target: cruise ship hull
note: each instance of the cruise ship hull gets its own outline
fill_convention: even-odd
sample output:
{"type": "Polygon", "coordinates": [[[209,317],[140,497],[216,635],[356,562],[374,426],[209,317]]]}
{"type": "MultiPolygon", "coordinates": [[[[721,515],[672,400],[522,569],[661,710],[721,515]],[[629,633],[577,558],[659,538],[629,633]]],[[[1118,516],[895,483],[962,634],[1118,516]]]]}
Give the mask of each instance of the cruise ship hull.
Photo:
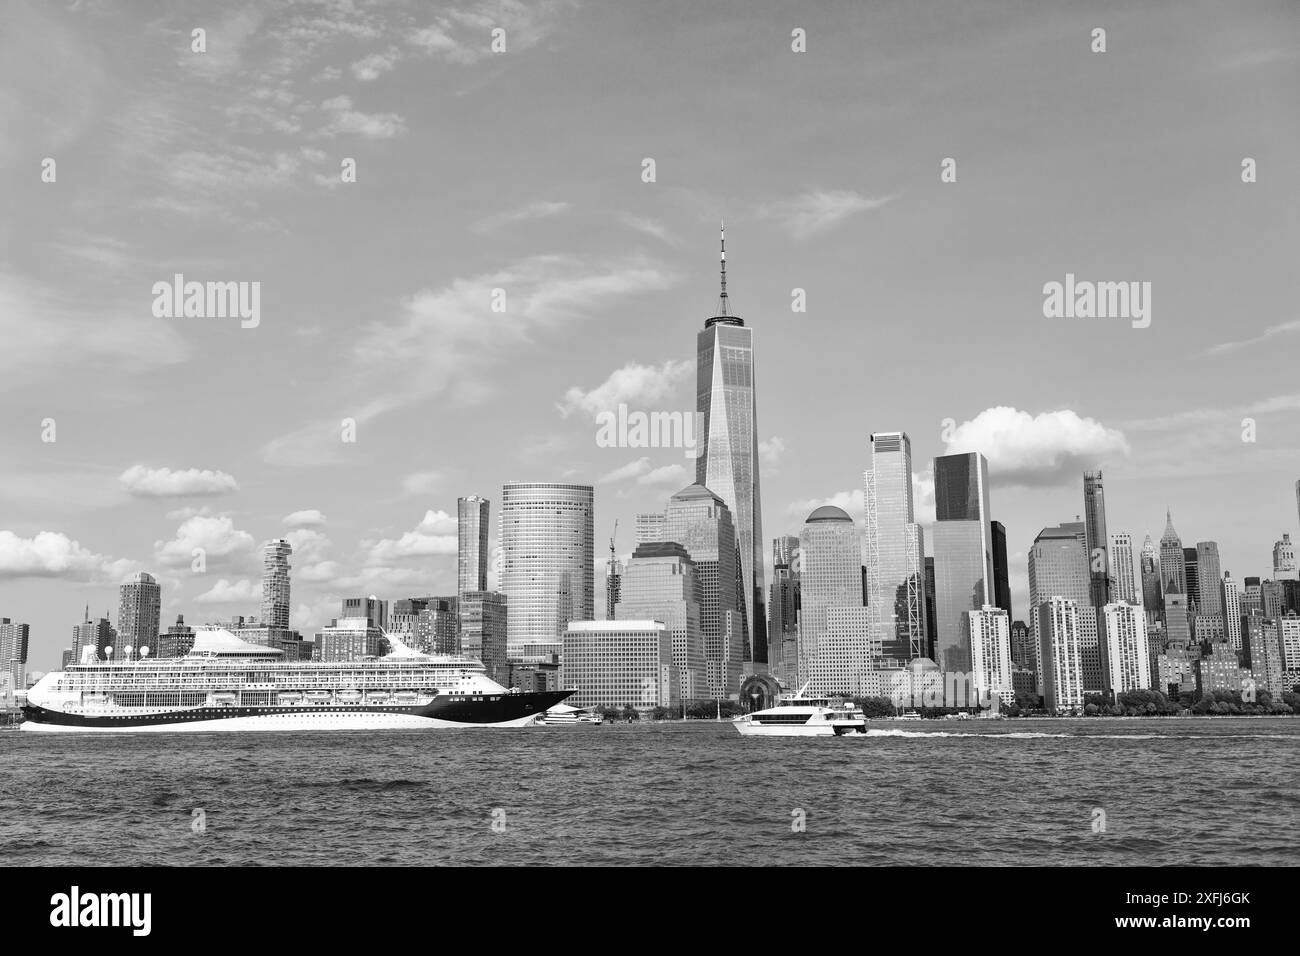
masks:
{"type": "Polygon", "coordinates": [[[23,730],[39,732],[181,732],[371,730],[495,727],[521,727],[533,722],[538,715],[571,695],[572,691],[502,694],[492,699],[438,699],[424,705],[408,706],[358,705],[244,706],[208,706],[163,710],[117,709],[73,714],[32,704],[24,708],[23,730]]]}

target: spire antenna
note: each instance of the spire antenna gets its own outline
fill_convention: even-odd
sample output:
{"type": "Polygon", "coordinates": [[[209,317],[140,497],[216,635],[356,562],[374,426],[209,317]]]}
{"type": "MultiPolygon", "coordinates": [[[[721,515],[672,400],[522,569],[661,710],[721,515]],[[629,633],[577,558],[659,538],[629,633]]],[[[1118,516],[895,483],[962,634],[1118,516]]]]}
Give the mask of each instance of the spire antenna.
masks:
{"type": "Polygon", "coordinates": [[[726,268],[725,245],[725,220],[721,221],[720,235],[721,247],[720,260],[721,282],[719,316],[728,316],[728,299],[726,287],[726,268]]]}

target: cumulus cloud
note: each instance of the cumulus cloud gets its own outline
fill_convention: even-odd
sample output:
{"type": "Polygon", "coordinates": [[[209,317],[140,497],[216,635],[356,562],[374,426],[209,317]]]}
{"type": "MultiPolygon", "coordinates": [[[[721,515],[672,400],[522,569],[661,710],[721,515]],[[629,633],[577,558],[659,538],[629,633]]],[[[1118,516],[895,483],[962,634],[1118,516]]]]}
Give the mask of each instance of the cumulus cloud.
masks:
{"type": "Polygon", "coordinates": [[[181,524],[173,540],[165,542],[160,540],[155,542],[155,558],[165,567],[179,567],[192,564],[195,549],[201,549],[209,566],[215,563],[229,563],[252,562],[256,552],[256,543],[251,535],[235,528],[229,516],[205,516],[200,515],[188,519],[181,524]]]}
{"type": "Polygon", "coordinates": [[[436,471],[425,471],[406,475],[402,480],[403,494],[414,496],[419,495],[431,495],[436,493],[440,490],[443,480],[443,473],[436,471]]]}
{"type": "Polygon", "coordinates": [[[250,602],[260,602],[262,598],[262,586],[260,582],[247,579],[241,579],[232,582],[222,578],[212,588],[194,598],[196,604],[246,604],[250,602]]]}
{"type": "Polygon", "coordinates": [[[774,467],[778,464],[784,456],[786,449],[785,441],[780,436],[774,436],[769,439],[760,440],[758,446],[760,460],[763,464],[774,467]]]}
{"type": "Polygon", "coordinates": [[[631,410],[647,411],[668,409],[652,408],[679,391],[696,367],[693,360],[669,360],[658,366],[630,363],[611,373],[603,383],[589,390],[574,386],[566,391],[563,402],[556,405],[562,416],[567,418],[576,412],[582,412],[594,418],[602,412],[616,412],[619,404],[627,404],[631,410]]]}
{"type": "Polygon", "coordinates": [[[875,198],[865,196],[850,190],[832,190],[812,189],[793,199],[777,201],[761,206],[758,217],[777,221],[793,238],[801,240],[825,233],[854,215],[878,208],[896,197],[890,196],[875,198]]]}
{"type": "Polygon", "coordinates": [[[633,481],[638,485],[647,486],[665,486],[680,488],[688,484],[692,476],[682,464],[672,464],[653,468],[648,457],[642,457],[609,472],[597,479],[597,484],[612,484],[633,481]]]}
{"type": "Polygon", "coordinates": [[[981,411],[975,418],[956,427],[946,445],[946,454],[980,451],[989,461],[990,482],[1004,486],[1042,487],[1076,481],[1083,470],[1096,467],[1108,460],[1126,457],[1131,450],[1123,433],[1067,409],[1033,415],[1011,407],[999,406],[981,411]]]}
{"type": "Polygon", "coordinates": [[[323,526],[327,521],[322,512],[316,509],[307,509],[294,512],[286,516],[283,520],[283,525],[293,528],[323,526]]]}
{"type": "Polygon", "coordinates": [[[134,563],[123,559],[114,559],[94,553],[63,533],[43,531],[30,538],[23,538],[7,530],[0,530],[0,579],[12,579],[28,577],[57,578],[87,582],[116,582],[134,569],[134,563]]]}
{"type": "Polygon", "coordinates": [[[397,539],[383,539],[370,545],[366,558],[366,565],[373,567],[404,559],[457,554],[458,549],[457,518],[445,512],[429,510],[414,530],[405,533],[397,539]]]}
{"type": "Polygon", "coordinates": [[[393,138],[406,132],[405,120],[396,113],[364,113],[353,109],[351,98],[342,95],[324,101],[321,105],[326,120],[320,129],[320,135],[331,138],[340,135],[354,135],[366,139],[376,140],[393,138]]]}
{"type": "Polygon", "coordinates": [[[382,53],[374,53],[352,63],[350,68],[353,75],[356,79],[365,82],[375,80],[384,73],[392,70],[400,58],[400,51],[395,47],[391,47],[382,53]]]}
{"type": "Polygon", "coordinates": [[[220,471],[194,469],[174,470],[167,468],[152,468],[142,465],[135,465],[123,472],[119,479],[131,495],[139,497],[171,497],[212,496],[232,493],[239,490],[239,485],[231,475],[220,471]]]}

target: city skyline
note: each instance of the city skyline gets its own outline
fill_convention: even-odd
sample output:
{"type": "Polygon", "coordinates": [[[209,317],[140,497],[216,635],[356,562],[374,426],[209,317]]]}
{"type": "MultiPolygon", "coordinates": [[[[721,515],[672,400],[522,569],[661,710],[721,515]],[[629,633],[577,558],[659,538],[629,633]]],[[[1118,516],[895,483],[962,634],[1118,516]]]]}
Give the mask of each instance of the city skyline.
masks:
{"type": "Polygon", "coordinates": [[[600,448],[593,417],[622,403],[647,410],[693,410],[691,340],[716,293],[716,222],[730,224],[729,279],[753,335],[763,493],[761,555],[823,503],[839,504],[861,522],[865,441],[873,430],[900,429],[912,436],[917,524],[933,526],[932,458],[976,450],[988,458],[993,517],[1006,526],[1014,613],[1027,621],[1027,555],[1037,529],[1081,515],[1078,474],[1105,470],[1108,531],[1157,536],[1169,506],[1187,542],[1217,540],[1221,567],[1237,578],[1271,575],[1271,544],[1295,528],[1300,448],[1286,347],[1294,335],[1282,158],[1298,152],[1295,130],[1270,121],[1297,78],[1289,20],[1244,22],[1200,4],[1186,12],[1218,45],[1188,57],[1194,35],[1169,37],[1159,13],[1106,11],[1116,46],[1099,81],[1083,44],[1092,14],[1056,11],[1048,20],[997,3],[920,31],[894,14],[864,24],[839,8],[805,13],[810,52],[794,58],[785,32],[733,35],[738,6],[678,11],[696,39],[723,58],[708,65],[637,11],[549,8],[526,23],[506,21],[512,52],[492,60],[457,32],[449,54],[403,41],[391,66],[380,61],[408,21],[338,12],[337,35],[286,59],[297,11],[212,14],[208,59],[188,60],[186,14],[123,13],[137,25],[104,35],[96,13],[17,4],[5,10],[5,87],[27,92],[41,76],[40,110],[6,100],[4,265],[0,272],[0,329],[5,337],[0,615],[31,624],[30,670],[55,666],[85,606],[116,605],[120,581],[143,570],[161,583],[161,619],[195,622],[257,612],[262,542],[284,538],[294,549],[292,628],[315,633],[350,592],[396,597],[455,593],[455,500],[518,478],[593,484],[597,539],[689,484],[693,464],[676,449],[600,448]],[[1127,278],[1134,269],[1156,289],[1152,326],[1042,318],[1041,286],[1070,272],[1127,278]],[[173,274],[264,283],[260,326],[152,318],[149,288],[173,274]],[[1142,149],[1174,157],[1154,180],[1143,168],[1101,173],[1070,118],[1103,102],[1142,149]],[[982,131],[987,114],[927,83],[933,56],[971,71],[970,96],[1009,94],[1024,118],[1012,135],[982,131]],[[636,79],[668,68],[708,96],[672,117],[638,110],[640,80],[606,82],[608,57],[636,79]],[[558,101],[575,83],[594,88],[591,115],[576,119],[512,102],[521,82],[558,101]],[[521,137],[591,144],[593,118],[602,149],[573,169],[569,154],[541,149],[524,169],[500,145],[521,137]],[[880,131],[870,138],[798,119],[821,100],[880,131]],[[835,81],[866,58],[882,79],[878,101],[863,105],[835,81]],[[1042,204],[1064,201],[1071,234],[1047,240],[1022,224],[1042,221],[1042,204]],[[1259,157],[1259,182],[1239,182],[1240,155],[1193,148],[1210,140],[1259,157]],[[1170,356],[1186,364],[1187,388],[1147,385],[1170,356]],[[182,68],[165,90],[146,69],[162,49],[182,68]],[[1008,65],[1037,78],[1023,102],[1005,86],[1008,65]],[[1219,225],[1214,245],[1188,244],[1208,216],[1219,225]],[[745,132],[735,140],[708,135],[721,114],[745,132]],[[336,181],[343,156],[358,158],[357,183],[336,181]],[[957,182],[939,183],[943,157],[957,157],[957,182]],[[59,160],[57,183],[40,182],[43,157],[59,160]],[[933,351],[946,338],[962,344],[961,362],[933,351]],[[971,62],[987,43],[999,44],[999,62],[971,62]],[[53,73],[32,59],[37,49],[57,51],[53,73]],[[490,311],[494,287],[509,293],[505,313],[490,311]],[[658,160],[656,183],[640,180],[645,157],[658,160]],[[752,83],[709,84],[715,68],[752,83]],[[791,311],[793,288],[807,292],[807,312],[791,311]],[[355,420],[357,442],[340,440],[342,419],[355,420]],[[1101,361],[1112,384],[1095,388],[1101,361]]]}

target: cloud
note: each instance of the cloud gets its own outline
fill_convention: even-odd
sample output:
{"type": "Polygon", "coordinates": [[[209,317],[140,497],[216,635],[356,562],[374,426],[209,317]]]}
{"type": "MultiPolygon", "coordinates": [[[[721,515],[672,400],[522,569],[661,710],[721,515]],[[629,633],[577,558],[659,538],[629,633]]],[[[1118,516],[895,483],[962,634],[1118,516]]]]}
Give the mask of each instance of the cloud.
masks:
{"type": "Polygon", "coordinates": [[[182,521],[198,515],[209,515],[214,514],[213,510],[207,506],[194,507],[188,506],[171,510],[165,513],[166,519],[173,520],[182,521]]]}
{"type": "Polygon", "coordinates": [[[619,218],[628,227],[657,239],[671,246],[677,246],[680,242],[672,232],[655,220],[622,213],[619,218]]]}
{"type": "Polygon", "coordinates": [[[165,467],[156,469],[141,465],[134,465],[119,476],[119,480],[132,496],[153,498],[170,497],[213,496],[232,493],[239,490],[239,485],[233,477],[225,472],[199,469],[173,470],[165,467]]]}
{"type": "Polygon", "coordinates": [[[262,584],[245,578],[232,582],[222,578],[212,588],[194,598],[196,604],[246,604],[252,602],[260,602],[262,598],[262,584]]]}
{"type": "Polygon", "coordinates": [[[57,578],[84,582],[115,583],[134,570],[134,563],[123,559],[117,560],[92,552],[60,532],[41,531],[31,538],[23,538],[7,530],[0,530],[0,579],[33,578],[57,578]]]}
{"type": "Polygon", "coordinates": [[[792,200],[775,201],[762,206],[758,212],[758,217],[776,221],[794,238],[800,240],[823,234],[856,214],[876,209],[893,200],[894,196],[876,198],[864,196],[851,190],[829,190],[813,189],[792,200]]]}
{"type": "MultiPolygon", "coordinates": [[[[354,396],[355,405],[340,413],[355,419],[359,426],[391,411],[447,393],[461,401],[482,400],[495,376],[490,373],[503,359],[531,345],[536,339],[583,319],[607,313],[610,304],[673,285],[678,277],[637,256],[614,263],[596,262],[560,255],[535,256],[500,271],[456,280],[441,289],[420,291],[402,302],[393,319],[371,323],[360,330],[348,365],[351,379],[338,382],[340,394],[354,396]],[[493,289],[507,290],[505,312],[492,312],[491,305],[493,289]],[[485,324],[492,328],[492,336],[483,336],[485,324]],[[437,350],[426,347],[429,341],[439,342],[437,350]],[[376,389],[376,375],[386,384],[376,389]]],[[[262,449],[263,459],[274,464],[300,466],[331,464],[341,460],[346,449],[339,439],[339,418],[331,416],[269,441],[262,449]]]]}
{"type": "Polygon", "coordinates": [[[438,471],[424,471],[406,475],[402,480],[403,493],[412,496],[426,496],[438,493],[441,489],[444,475],[438,471]]]}
{"type": "Polygon", "coordinates": [[[318,134],[330,138],[340,135],[353,135],[372,140],[388,139],[406,133],[406,123],[400,115],[393,113],[363,113],[352,109],[352,100],[346,96],[339,96],[322,102],[321,107],[326,119],[318,134]]]}
{"type": "Polygon", "coordinates": [[[194,558],[194,549],[202,549],[208,567],[218,564],[248,566],[255,563],[256,543],[251,535],[234,527],[231,518],[224,516],[196,516],[188,519],[180,525],[173,540],[166,542],[160,540],[155,542],[155,558],[164,567],[180,567],[190,565],[194,558]]]}
{"type": "Polygon", "coordinates": [[[635,480],[636,485],[647,486],[661,486],[681,488],[690,483],[692,476],[682,464],[672,464],[653,468],[648,457],[642,457],[609,472],[597,479],[597,484],[613,484],[635,480]]]}
{"type": "Polygon", "coordinates": [[[544,218],[560,214],[569,209],[569,203],[562,202],[537,201],[518,208],[485,217],[472,224],[471,229],[479,233],[489,233],[504,227],[522,222],[544,218]]]}
{"type": "Polygon", "coordinates": [[[357,80],[364,82],[375,80],[384,73],[393,69],[401,57],[400,51],[395,47],[391,47],[382,53],[373,53],[359,60],[352,63],[350,68],[353,75],[357,80]]]}
{"type": "Polygon", "coordinates": [[[1278,336],[1300,332],[1300,320],[1293,320],[1287,322],[1271,326],[1259,335],[1247,339],[1217,344],[1206,349],[1200,353],[1201,357],[1221,355],[1262,344],[1278,336]]]}
{"type": "Polygon", "coordinates": [[[560,414],[566,418],[579,411],[594,418],[602,412],[615,412],[620,404],[627,404],[631,410],[647,411],[670,396],[680,391],[696,368],[693,360],[669,360],[659,366],[630,363],[611,373],[603,383],[590,390],[574,386],[566,391],[563,402],[557,404],[560,414]]]}
{"type": "Polygon", "coordinates": [[[316,509],[308,509],[294,512],[286,516],[281,522],[285,525],[292,528],[302,528],[326,525],[326,519],[322,512],[316,509]]]}
{"type": "Polygon", "coordinates": [[[368,566],[374,567],[405,559],[458,554],[457,518],[443,511],[429,510],[415,529],[396,539],[384,539],[370,545],[365,561],[368,566]]]}
{"type": "Polygon", "coordinates": [[[459,65],[470,65],[494,55],[491,47],[493,30],[499,28],[505,31],[506,52],[516,52],[529,49],[539,44],[555,29],[558,18],[563,13],[576,8],[576,0],[543,0],[526,4],[518,0],[481,0],[475,4],[447,9],[435,18],[433,22],[410,35],[407,42],[428,56],[459,65]]]}
{"type": "Polygon", "coordinates": [[[1131,451],[1124,434],[1090,418],[1083,418],[1068,409],[1042,413],[1036,416],[1011,407],[999,406],[985,409],[973,419],[957,426],[946,446],[945,454],[980,452],[988,459],[990,481],[999,486],[1043,487],[1076,481],[1083,470],[1097,467],[1107,460],[1127,457],[1131,451]]]}
{"type": "Polygon", "coordinates": [[[779,464],[785,453],[786,447],[784,440],[778,436],[773,436],[769,439],[759,440],[758,449],[760,460],[763,464],[773,467],[779,464]]]}

